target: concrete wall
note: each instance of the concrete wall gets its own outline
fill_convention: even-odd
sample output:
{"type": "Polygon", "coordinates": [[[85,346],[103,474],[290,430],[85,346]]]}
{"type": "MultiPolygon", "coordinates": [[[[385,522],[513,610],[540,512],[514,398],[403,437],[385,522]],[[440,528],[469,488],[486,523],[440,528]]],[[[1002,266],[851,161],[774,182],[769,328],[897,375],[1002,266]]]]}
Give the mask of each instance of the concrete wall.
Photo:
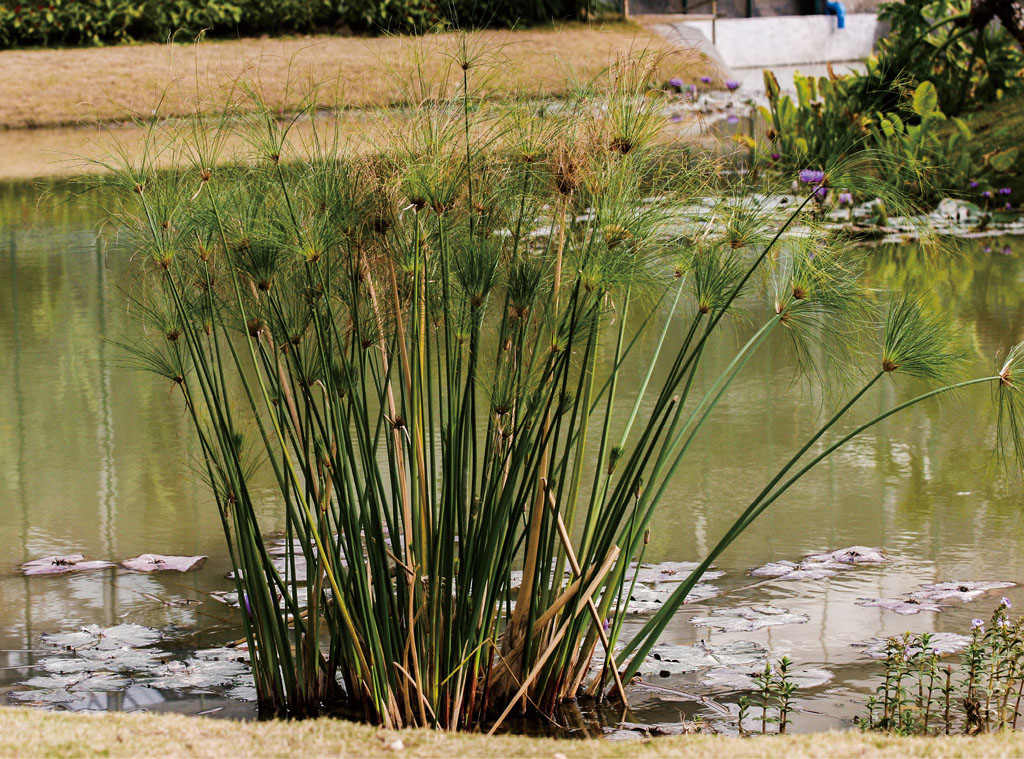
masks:
{"type": "Polygon", "coordinates": [[[726,64],[734,68],[765,67],[862,60],[871,54],[880,27],[876,15],[871,13],[855,13],[846,15],[846,29],[836,29],[836,18],[832,16],[785,16],[754,18],[723,18],[714,22],[714,30],[710,20],[690,20],[672,26],[687,26],[702,33],[708,40],[714,40],[715,47],[726,64]]]}
{"type": "MultiPolygon", "coordinates": [[[[815,6],[815,0],[752,0],[753,17],[791,16],[812,13],[815,6]]],[[[683,0],[629,0],[630,15],[665,14],[678,14],[683,12],[683,0]]],[[[717,0],[717,12],[719,17],[730,18],[747,17],[747,0],[717,0]]],[[[882,0],[842,0],[848,14],[874,12],[882,0]]],[[[711,14],[711,0],[687,0],[687,9],[690,14],[711,14]]]]}

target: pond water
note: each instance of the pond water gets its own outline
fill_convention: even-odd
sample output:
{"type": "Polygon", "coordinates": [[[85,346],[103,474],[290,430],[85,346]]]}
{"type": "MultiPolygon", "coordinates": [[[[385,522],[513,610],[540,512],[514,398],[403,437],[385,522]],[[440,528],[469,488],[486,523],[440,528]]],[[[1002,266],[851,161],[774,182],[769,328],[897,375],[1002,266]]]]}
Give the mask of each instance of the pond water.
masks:
{"type": "MultiPolygon", "coordinates": [[[[195,466],[188,419],[163,382],[117,367],[117,341],[133,334],[122,291],[129,259],[97,238],[99,219],[89,205],[65,198],[59,187],[41,201],[39,189],[25,184],[0,186],[0,537],[0,704],[38,672],[37,661],[50,654],[39,636],[94,624],[106,626],[130,622],[165,630],[170,649],[220,645],[240,636],[234,609],[216,601],[209,593],[233,589],[220,521],[195,466]],[[14,568],[24,561],[59,553],[83,553],[89,558],[119,560],[147,552],[210,556],[201,570],[187,573],[134,574],[110,570],[54,577],[21,577],[14,568]]],[[[875,664],[856,643],[909,630],[966,631],[972,617],[988,617],[1000,594],[909,617],[855,603],[861,598],[896,598],[925,584],[950,580],[1024,582],[1023,528],[1020,485],[994,478],[989,390],[976,390],[896,416],[841,450],[794,488],[718,561],[720,597],[684,607],[662,639],[671,644],[754,642],[793,660],[797,669],[820,668],[832,673],[829,683],[799,690],[794,731],[849,727],[874,683],[875,664]],[[814,581],[765,581],[746,572],[766,563],[856,545],[881,548],[891,560],[857,567],[814,581]],[[727,633],[689,623],[714,608],[767,603],[807,617],[805,622],[727,633]]],[[[717,411],[661,508],[645,560],[699,560],[729,525],[734,517],[815,427],[821,398],[794,377],[792,358],[781,342],[753,359],[717,411]]],[[[989,372],[1000,352],[1024,337],[1024,240],[965,241],[956,255],[928,253],[913,247],[877,248],[869,256],[870,276],[878,286],[923,284],[937,305],[964,323],[979,349],[972,370],[989,372]]],[[[253,705],[215,693],[200,695],[134,685],[122,691],[91,693],[75,707],[211,712],[221,716],[254,716],[253,705]]],[[[628,721],[660,723],[707,711],[669,692],[636,688],[628,721]]],[[[735,702],[731,686],[705,687],[698,674],[645,678],[658,686],[735,702]]],[[[919,392],[912,382],[884,383],[864,412],[919,392]]],[[[710,361],[722,366],[753,328],[740,323],[710,361]]],[[[580,729],[619,716],[578,714],[580,729]]],[[[1016,606],[1024,608],[1024,588],[1005,591],[1016,606]]],[[[267,515],[273,511],[272,492],[265,493],[267,515]]]]}

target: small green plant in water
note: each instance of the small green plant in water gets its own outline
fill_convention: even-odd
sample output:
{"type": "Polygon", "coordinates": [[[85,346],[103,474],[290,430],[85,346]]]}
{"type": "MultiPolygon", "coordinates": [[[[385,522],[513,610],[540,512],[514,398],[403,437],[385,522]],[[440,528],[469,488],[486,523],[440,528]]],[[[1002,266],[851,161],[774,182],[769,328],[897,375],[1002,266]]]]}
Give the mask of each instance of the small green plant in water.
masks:
{"type": "Polygon", "coordinates": [[[905,735],[964,734],[970,735],[1017,728],[1024,687],[1024,632],[1021,618],[1014,620],[1009,616],[1010,603],[1005,597],[987,622],[979,618],[972,621],[969,640],[957,666],[942,666],[940,654],[933,648],[932,635],[907,633],[887,640],[885,648],[883,682],[877,689],[877,695],[867,698],[867,715],[859,720],[863,728],[905,735]]]}

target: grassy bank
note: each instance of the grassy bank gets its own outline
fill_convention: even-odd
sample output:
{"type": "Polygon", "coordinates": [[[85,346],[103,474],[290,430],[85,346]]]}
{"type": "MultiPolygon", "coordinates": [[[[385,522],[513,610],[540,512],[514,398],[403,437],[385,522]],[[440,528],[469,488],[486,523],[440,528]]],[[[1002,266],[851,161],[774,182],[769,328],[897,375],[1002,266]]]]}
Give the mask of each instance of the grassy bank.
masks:
{"type": "Polygon", "coordinates": [[[178,715],[53,713],[26,709],[1,708],[0,713],[0,757],[84,757],[89,756],[300,757],[389,755],[407,757],[497,756],[506,757],[679,757],[683,759],[747,757],[828,757],[1024,757],[1024,737],[1017,735],[991,735],[972,738],[898,738],[852,732],[816,734],[743,740],[721,736],[677,736],[632,741],[562,740],[508,736],[453,735],[423,730],[391,732],[357,724],[327,719],[302,722],[242,723],[178,715]]]}
{"type": "MultiPolygon", "coordinates": [[[[251,39],[183,45],[141,45],[88,49],[0,51],[0,129],[77,125],[84,120],[105,122],[157,115],[167,117],[193,112],[198,100],[201,106],[215,112],[239,97],[237,82],[243,78],[254,82],[269,105],[283,111],[295,110],[303,101],[312,82],[321,85],[317,100],[321,106],[361,108],[402,104],[440,93],[420,91],[414,69],[416,55],[424,57],[429,80],[437,81],[440,68],[455,64],[446,54],[459,43],[456,34],[439,34],[416,38],[309,37],[286,39],[251,39]]],[[[565,92],[568,81],[589,79],[605,68],[618,52],[648,48],[666,51],[666,74],[694,81],[711,67],[689,50],[675,50],[662,38],[638,26],[620,23],[603,26],[570,25],[521,31],[485,31],[473,34],[471,40],[500,66],[501,77],[489,71],[487,85],[495,95],[557,96],[565,92]]]]}

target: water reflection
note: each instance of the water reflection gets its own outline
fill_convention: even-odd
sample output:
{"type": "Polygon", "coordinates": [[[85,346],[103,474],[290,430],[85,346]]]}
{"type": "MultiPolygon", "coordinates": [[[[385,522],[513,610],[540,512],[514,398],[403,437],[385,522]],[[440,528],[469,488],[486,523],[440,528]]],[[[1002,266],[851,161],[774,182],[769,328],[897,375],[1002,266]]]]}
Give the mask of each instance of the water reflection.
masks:
{"type": "MultiPolygon", "coordinates": [[[[230,588],[220,522],[194,465],[188,422],[162,382],[111,366],[115,347],[104,341],[132,331],[118,286],[128,258],[97,241],[94,214],[79,201],[41,207],[29,187],[0,187],[0,383],[0,510],[0,669],[0,683],[26,678],[39,655],[39,634],[81,625],[129,622],[180,630],[182,642],[221,642],[236,636],[233,610],[210,599],[208,592],[230,588]],[[211,556],[202,570],[184,575],[134,575],[108,571],[61,577],[22,578],[12,568],[23,561],[58,552],[81,552],[90,557],[117,560],[147,552],[211,556]],[[196,599],[201,605],[169,606],[161,600],[196,599]]],[[[769,628],[753,633],[724,633],[688,625],[687,618],[707,610],[706,604],[687,607],[666,633],[667,642],[754,640],[806,667],[822,665],[834,671],[834,681],[802,701],[803,708],[825,714],[798,713],[797,729],[821,729],[853,715],[852,692],[867,689],[865,658],[853,644],[906,630],[963,630],[972,616],[986,616],[987,602],[909,617],[855,605],[858,597],[896,597],[924,583],[955,579],[1024,581],[1020,487],[990,478],[993,425],[987,391],[975,391],[892,418],[840,451],[800,483],[722,557],[724,603],[767,602],[810,616],[808,624],[769,628]],[[749,567],[855,544],[883,547],[894,559],[887,566],[859,567],[822,582],[750,584],[749,567]]],[[[782,341],[752,360],[685,463],[654,527],[647,560],[696,560],[727,529],[733,518],[814,428],[822,401],[811,388],[794,381],[792,359],[782,341]]],[[[878,286],[921,287],[935,303],[968,326],[978,348],[977,371],[988,371],[1001,351],[1024,337],[1023,245],[1015,240],[1008,256],[1001,241],[988,252],[971,241],[956,255],[912,248],[877,250],[870,254],[871,277],[878,286]]],[[[154,708],[170,695],[134,687],[122,695],[93,695],[87,708],[154,708]]],[[[635,717],[657,721],[675,720],[686,705],[652,696],[638,701],[635,717]]],[[[916,393],[913,383],[885,383],[862,415],[916,393]]],[[[722,367],[731,355],[722,344],[709,357],[709,365],[722,367]]],[[[197,711],[226,705],[215,700],[170,707],[197,711]]],[[[729,341],[746,341],[753,327],[739,325],[729,341]]],[[[1024,592],[1014,589],[1009,598],[1024,605],[1024,592]]]]}

